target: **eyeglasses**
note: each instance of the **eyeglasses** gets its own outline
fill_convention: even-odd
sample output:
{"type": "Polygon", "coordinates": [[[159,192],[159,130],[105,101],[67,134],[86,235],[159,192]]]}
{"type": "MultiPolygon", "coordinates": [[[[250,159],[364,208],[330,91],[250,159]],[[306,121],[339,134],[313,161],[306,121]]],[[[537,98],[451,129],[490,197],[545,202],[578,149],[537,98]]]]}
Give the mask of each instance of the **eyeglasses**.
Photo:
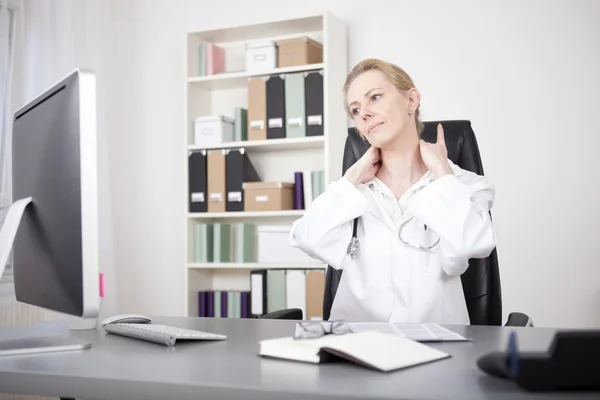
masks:
{"type": "Polygon", "coordinates": [[[398,236],[401,242],[406,245],[411,246],[419,250],[429,252],[436,252],[441,239],[440,236],[428,229],[427,225],[423,224],[422,229],[420,224],[415,225],[412,232],[413,239],[405,238],[407,234],[403,232],[405,225],[415,217],[413,216],[400,225],[398,236]]]}
{"type": "Polygon", "coordinates": [[[331,334],[338,335],[350,333],[352,332],[350,325],[344,321],[316,321],[314,322],[300,322],[296,324],[296,330],[294,334],[294,339],[313,339],[321,337],[327,334],[331,334]]]}

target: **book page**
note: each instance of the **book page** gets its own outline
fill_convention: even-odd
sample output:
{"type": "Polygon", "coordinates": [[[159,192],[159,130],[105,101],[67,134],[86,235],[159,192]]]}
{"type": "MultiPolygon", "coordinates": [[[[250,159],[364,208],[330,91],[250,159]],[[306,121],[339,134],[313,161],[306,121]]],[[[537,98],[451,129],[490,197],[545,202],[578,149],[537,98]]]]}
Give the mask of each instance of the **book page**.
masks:
{"type": "Polygon", "coordinates": [[[388,334],[371,331],[338,335],[334,340],[321,347],[321,351],[326,352],[331,351],[334,355],[365,366],[381,371],[390,371],[451,357],[447,353],[418,342],[393,334],[388,334]]]}
{"type": "Polygon", "coordinates": [[[364,323],[351,323],[349,324],[353,332],[360,332],[371,331],[383,333],[394,333],[400,336],[421,342],[452,341],[467,341],[468,339],[439,325],[434,323],[424,324],[395,323],[377,322],[372,322],[364,323]]]}
{"type": "Polygon", "coordinates": [[[259,342],[260,347],[259,351],[259,355],[284,359],[308,362],[317,363],[321,362],[319,354],[321,348],[336,342],[341,335],[325,335],[325,336],[313,339],[295,339],[292,337],[287,337],[263,340],[259,342]]]}

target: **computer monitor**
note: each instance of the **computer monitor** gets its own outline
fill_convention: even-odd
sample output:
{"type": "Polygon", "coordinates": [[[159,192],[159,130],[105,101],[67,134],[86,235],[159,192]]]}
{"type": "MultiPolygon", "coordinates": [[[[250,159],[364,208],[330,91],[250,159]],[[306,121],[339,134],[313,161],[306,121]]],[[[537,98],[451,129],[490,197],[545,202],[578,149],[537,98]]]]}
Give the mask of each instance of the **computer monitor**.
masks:
{"type": "MultiPolygon", "coordinates": [[[[13,205],[8,213],[0,235],[3,241],[0,252],[12,247],[12,260],[16,299],[21,302],[73,316],[92,318],[99,316],[100,304],[99,281],[96,111],[96,89],[95,74],[77,69],[15,112],[13,124],[12,151],[12,191],[13,205]]],[[[0,353],[46,351],[85,347],[90,345],[66,336],[49,338],[38,343],[13,343],[0,345],[0,353]]],[[[0,267],[0,274],[5,266],[4,261],[0,267]]]]}

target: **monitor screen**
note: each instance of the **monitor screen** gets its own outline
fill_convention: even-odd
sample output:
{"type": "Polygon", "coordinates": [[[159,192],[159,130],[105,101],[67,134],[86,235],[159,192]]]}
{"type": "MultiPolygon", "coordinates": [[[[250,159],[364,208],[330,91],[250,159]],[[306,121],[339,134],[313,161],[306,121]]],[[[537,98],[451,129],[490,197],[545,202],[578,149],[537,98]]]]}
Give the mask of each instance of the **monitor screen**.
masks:
{"type": "Polygon", "coordinates": [[[95,100],[95,81],[93,76],[75,71],[15,113],[12,146],[13,201],[32,196],[32,201],[24,213],[13,244],[13,265],[16,299],[21,302],[76,316],[96,316],[99,307],[98,278],[96,171],[95,100]]]}

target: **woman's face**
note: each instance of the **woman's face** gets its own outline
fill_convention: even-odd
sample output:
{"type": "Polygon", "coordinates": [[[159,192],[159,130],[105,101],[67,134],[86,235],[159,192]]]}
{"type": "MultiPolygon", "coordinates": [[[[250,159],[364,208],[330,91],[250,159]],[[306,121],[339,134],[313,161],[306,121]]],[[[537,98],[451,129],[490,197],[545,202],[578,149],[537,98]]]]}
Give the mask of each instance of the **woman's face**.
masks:
{"type": "Polygon", "coordinates": [[[349,109],[357,129],[368,141],[373,146],[379,148],[386,148],[394,143],[406,129],[408,124],[414,124],[414,113],[418,104],[418,93],[415,89],[405,92],[401,92],[390,82],[384,73],[378,70],[370,70],[359,75],[353,82],[349,88],[347,97],[349,109]]]}

